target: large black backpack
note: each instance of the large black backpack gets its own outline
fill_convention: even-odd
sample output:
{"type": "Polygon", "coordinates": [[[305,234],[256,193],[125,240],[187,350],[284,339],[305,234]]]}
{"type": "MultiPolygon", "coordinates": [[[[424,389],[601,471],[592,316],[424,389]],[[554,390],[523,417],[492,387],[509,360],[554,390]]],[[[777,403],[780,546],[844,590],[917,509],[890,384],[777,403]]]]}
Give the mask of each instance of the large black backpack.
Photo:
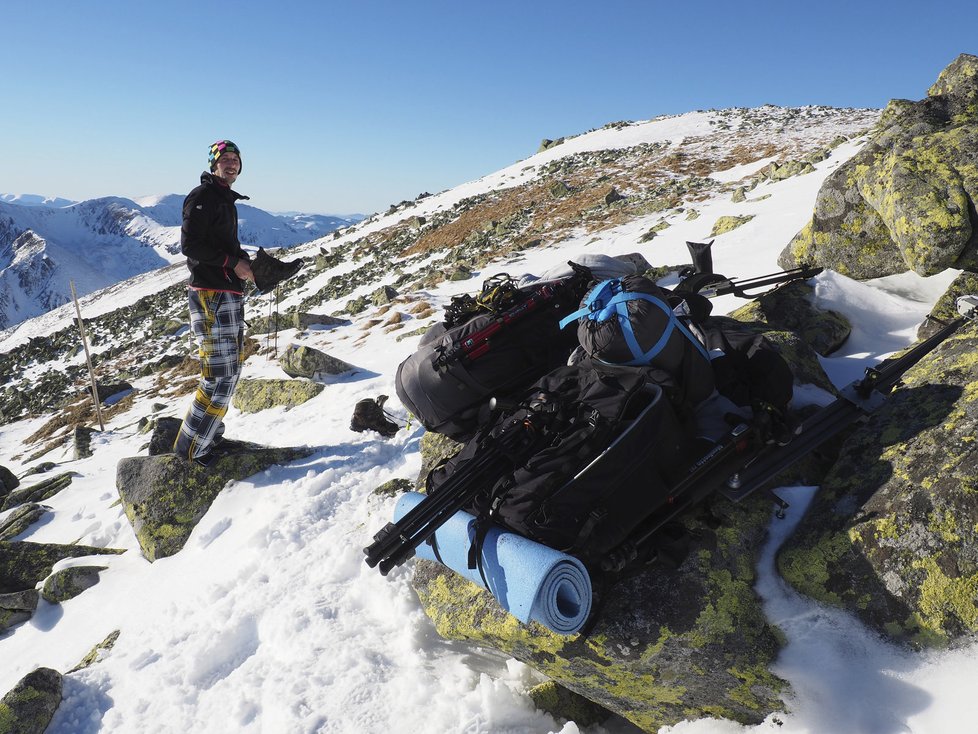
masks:
{"type": "Polygon", "coordinates": [[[501,475],[485,476],[486,490],[478,495],[468,509],[484,523],[493,522],[550,547],[570,553],[591,565],[621,543],[645,518],[668,502],[669,469],[681,465],[692,438],[692,428],[681,423],[662,389],[648,378],[648,371],[639,367],[620,367],[608,372],[589,359],[574,365],[558,368],[537,382],[516,409],[502,415],[447,462],[429,473],[427,481],[429,495],[443,490],[456,472],[481,459],[505,431],[524,430],[533,432],[531,453],[508,452],[512,467],[501,475]]]}
{"type": "Polygon", "coordinates": [[[562,320],[561,328],[578,320],[577,335],[584,352],[593,359],[612,365],[643,366],[655,369],[658,383],[671,391],[673,400],[678,404],[694,405],[710,396],[714,389],[713,371],[707,349],[694,332],[693,324],[706,316],[691,311],[702,308],[708,314],[710,306],[706,300],[691,293],[684,297],[671,294],[643,275],[631,275],[625,277],[606,280],[594,285],[585,296],[579,309],[562,320]]]}
{"type": "Polygon", "coordinates": [[[591,281],[590,271],[576,267],[573,276],[518,288],[505,278],[487,280],[478,299],[456,297],[448,310],[446,322],[434,325],[422,338],[418,350],[399,365],[394,386],[399,398],[427,430],[438,432],[458,441],[465,441],[476,432],[488,413],[488,400],[493,397],[504,399],[521,392],[546,373],[565,363],[577,344],[575,335],[559,329],[559,319],[575,309],[591,281]]]}

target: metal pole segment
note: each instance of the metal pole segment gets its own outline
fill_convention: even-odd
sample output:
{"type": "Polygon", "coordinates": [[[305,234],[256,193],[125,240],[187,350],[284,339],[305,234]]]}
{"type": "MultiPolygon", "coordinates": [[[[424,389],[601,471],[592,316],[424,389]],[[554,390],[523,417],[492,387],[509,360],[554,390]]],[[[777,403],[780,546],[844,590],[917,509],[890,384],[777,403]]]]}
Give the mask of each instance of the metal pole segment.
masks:
{"type": "Polygon", "coordinates": [[[97,390],[97,385],[89,350],[88,346],[86,333],[73,281],[69,283],[76,311],[78,324],[87,364],[90,380],[91,392],[100,431],[104,431],[104,428],[97,390]]]}

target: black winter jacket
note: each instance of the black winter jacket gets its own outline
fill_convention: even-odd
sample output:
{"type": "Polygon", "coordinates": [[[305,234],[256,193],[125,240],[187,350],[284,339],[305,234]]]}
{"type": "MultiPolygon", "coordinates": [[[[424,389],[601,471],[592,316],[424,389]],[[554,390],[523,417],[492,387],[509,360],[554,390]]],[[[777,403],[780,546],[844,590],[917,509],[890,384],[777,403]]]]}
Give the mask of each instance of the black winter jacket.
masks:
{"type": "Polygon", "coordinates": [[[247,201],[248,197],[235,192],[210,173],[204,172],[201,176],[201,184],[190,192],[184,200],[181,236],[181,251],[188,258],[187,264],[191,274],[189,286],[193,288],[243,293],[243,283],[233,271],[239,260],[251,260],[241,247],[238,237],[238,221],[235,203],[239,198],[247,201]]]}

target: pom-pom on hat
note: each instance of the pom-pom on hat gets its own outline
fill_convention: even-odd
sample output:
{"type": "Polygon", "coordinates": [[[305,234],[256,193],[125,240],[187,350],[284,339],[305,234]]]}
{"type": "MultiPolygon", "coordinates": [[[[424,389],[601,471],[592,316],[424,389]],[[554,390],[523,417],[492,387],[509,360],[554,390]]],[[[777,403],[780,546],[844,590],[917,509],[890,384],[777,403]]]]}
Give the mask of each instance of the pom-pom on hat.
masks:
{"type": "MultiPolygon", "coordinates": [[[[227,140],[219,140],[211,145],[209,151],[208,159],[211,173],[215,170],[215,167],[218,160],[224,153],[229,152],[236,153],[241,160],[241,152],[239,148],[233,141],[227,140]]],[[[239,172],[244,167],[242,163],[239,172]]]]}

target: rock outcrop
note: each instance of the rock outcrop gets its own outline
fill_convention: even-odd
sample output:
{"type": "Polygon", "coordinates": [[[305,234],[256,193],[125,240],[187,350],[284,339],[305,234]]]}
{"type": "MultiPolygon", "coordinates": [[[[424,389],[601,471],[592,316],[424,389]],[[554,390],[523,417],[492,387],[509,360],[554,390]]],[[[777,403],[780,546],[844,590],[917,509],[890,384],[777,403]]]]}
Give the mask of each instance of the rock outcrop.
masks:
{"type": "Polygon", "coordinates": [[[280,366],[290,377],[314,379],[329,375],[337,375],[355,370],[354,366],[311,347],[292,344],[285,351],[279,359],[280,366]]]}
{"type": "Polygon", "coordinates": [[[845,608],[888,637],[919,646],[942,646],[970,639],[978,633],[978,461],[974,438],[978,429],[978,403],[975,399],[978,382],[978,328],[972,324],[963,328],[904,375],[902,386],[844,444],[839,459],[826,477],[802,525],[780,552],[778,563],[782,575],[799,590],[815,599],[845,608]]]}
{"type": "Polygon", "coordinates": [[[949,268],[978,269],[978,233],[974,229],[978,179],[978,57],[964,53],[945,69],[922,101],[893,100],[885,110],[875,133],[864,148],[826,179],[817,197],[813,219],[789,244],[778,261],[785,268],[807,263],[822,265],[859,280],[910,271],[926,276],[949,268]]]}
{"type": "Polygon", "coordinates": [[[218,494],[229,481],[240,480],[256,474],[273,465],[286,463],[311,455],[311,448],[270,448],[247,444],[238,444],[237,449],[221,455],[206,469],[172,454],[142,457],[128,457],[118,462],[116,484],[124,510],[132,525],[144,556],[151,561],[172,555],[182,549],[194,528],[207,511],[218,494]]]}
{"type": "Polygon", "coordinates": [[[78,558],[93,555],[121,554],[123,550],[76,545],[67,545],[19,541],[15,542],[0,542],[0,632],[15,625],[30,620],[37,607],[39,596],[36,586],[50,576],[56,563],[67,558],[78,558]]]}
{"type": "Polygon", "coordinates": [[[251,413],[274,407],[294,407],[314,398],[325,388],[323,384],[304,379],[259,379],[243,378],[239,382],[232,399],[232,404],[241,411],[251,413]]]}
{"type": "Polygon", "coordinates": [[[49,668],[38,668],[19,681],[0,701],[0,731],[4,734],[43,734],[51,722],[62,700],[63,677],[59,672],[49,668]]]}

